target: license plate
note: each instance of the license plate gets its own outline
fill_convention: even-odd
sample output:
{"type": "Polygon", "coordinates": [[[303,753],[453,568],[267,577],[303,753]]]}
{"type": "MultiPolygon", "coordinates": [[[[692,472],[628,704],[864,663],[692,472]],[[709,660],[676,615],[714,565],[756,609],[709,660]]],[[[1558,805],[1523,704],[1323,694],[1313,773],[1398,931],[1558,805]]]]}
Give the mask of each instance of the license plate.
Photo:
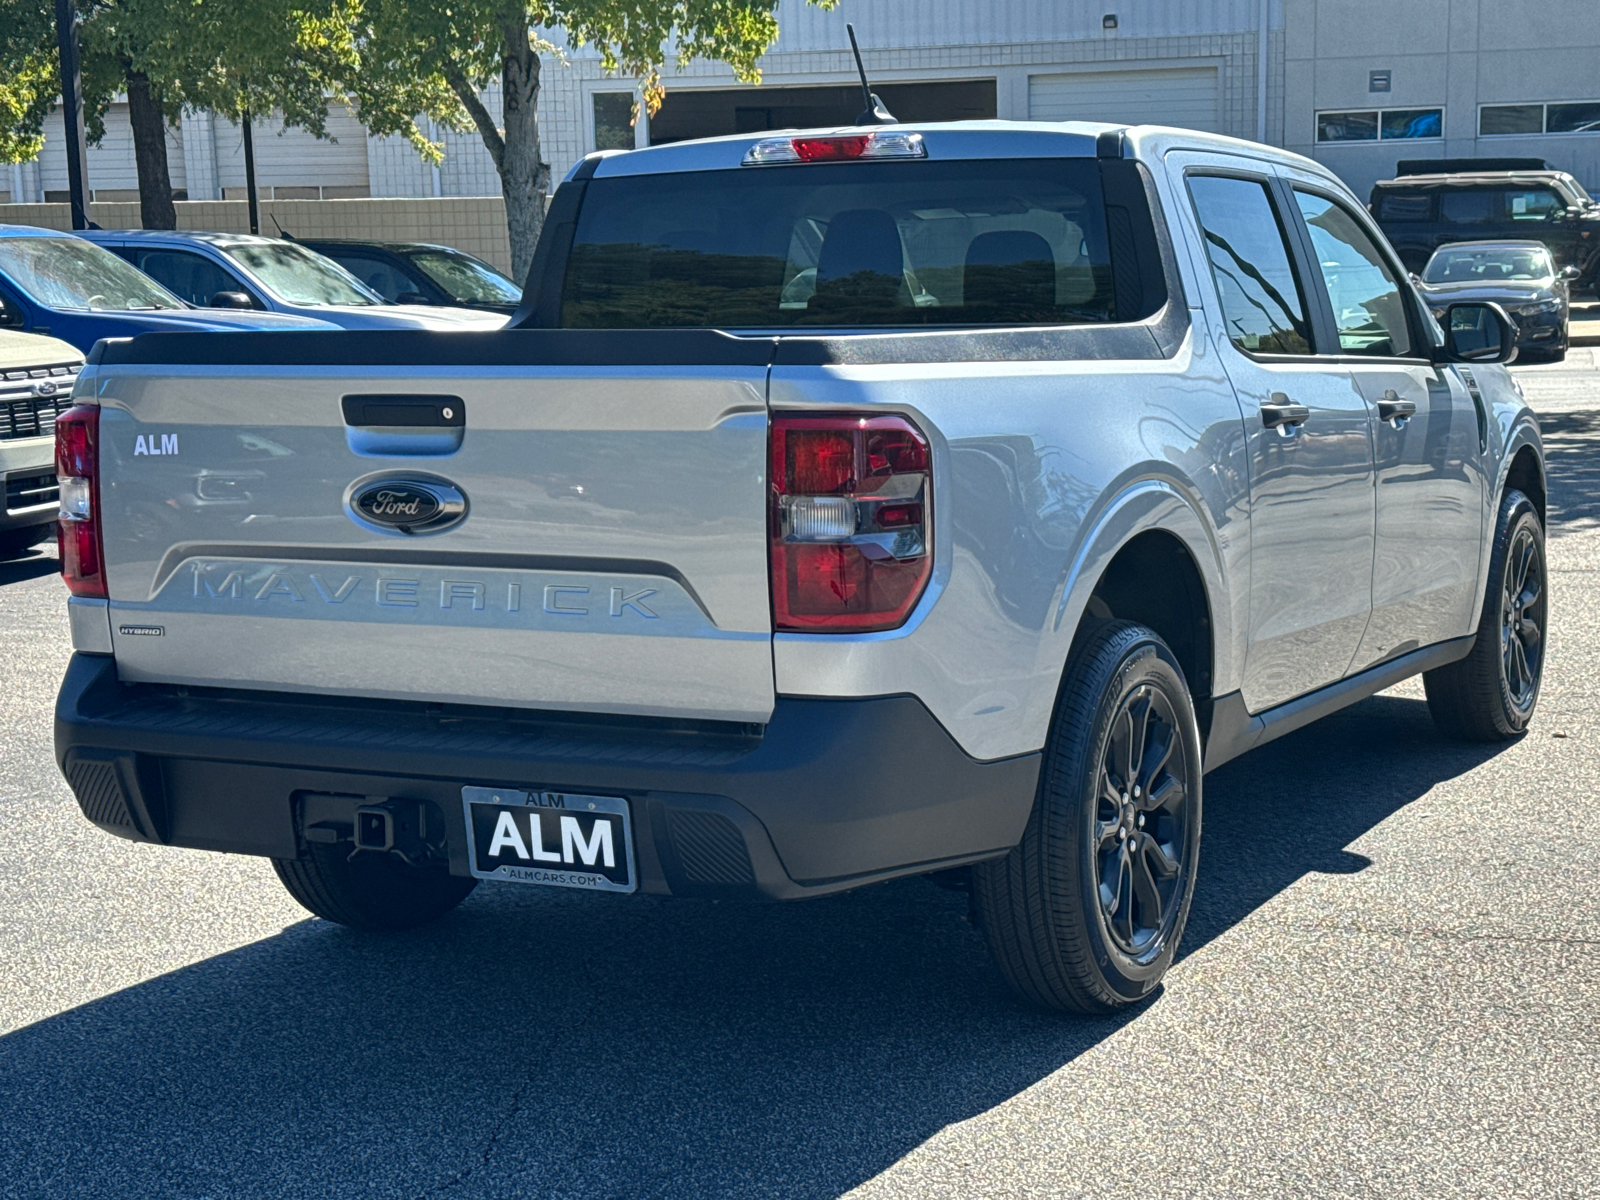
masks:
{"type": "Polygon", "coordinates": [[[637,889],[628,801],[622,798],[565,793],[465,786],[462,791],[468,833],[469,866],[473,876],[483,879],[629,893],[637,889]]]}

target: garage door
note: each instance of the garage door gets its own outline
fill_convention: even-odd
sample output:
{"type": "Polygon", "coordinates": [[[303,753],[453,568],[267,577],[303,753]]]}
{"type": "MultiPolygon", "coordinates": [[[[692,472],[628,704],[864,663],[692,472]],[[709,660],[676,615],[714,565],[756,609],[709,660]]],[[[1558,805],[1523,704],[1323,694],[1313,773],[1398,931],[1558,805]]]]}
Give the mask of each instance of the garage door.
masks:
{"type": "Polygon", "coordinates": [[[1086,72],[1031,76],[1029,80],[1029,115],[1034,120],[1068,120],[1101,121],[1120,124],[1160,124],[1220,133],[1218,69],[1209,66],[1128,71],[1086,72]]]}

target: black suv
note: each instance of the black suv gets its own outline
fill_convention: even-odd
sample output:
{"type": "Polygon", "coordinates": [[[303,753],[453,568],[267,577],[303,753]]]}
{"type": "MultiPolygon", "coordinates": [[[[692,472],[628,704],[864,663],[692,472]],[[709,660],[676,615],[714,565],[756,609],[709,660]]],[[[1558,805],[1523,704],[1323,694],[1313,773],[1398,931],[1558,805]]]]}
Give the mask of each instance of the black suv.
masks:
{"type": "Polygon", "coordinates": [[[1570,265],[1581,271],[1575,287],[1593,287],[1600,269],[1600,207],[1571,175],[1557,170],[1405,175],[1376,183],[1369,198],[1371,211],[1409,271],[1421,272],[1435,248],[1453,242],[1528,238],[1546,244],[1558,269],[1570,265]]]}

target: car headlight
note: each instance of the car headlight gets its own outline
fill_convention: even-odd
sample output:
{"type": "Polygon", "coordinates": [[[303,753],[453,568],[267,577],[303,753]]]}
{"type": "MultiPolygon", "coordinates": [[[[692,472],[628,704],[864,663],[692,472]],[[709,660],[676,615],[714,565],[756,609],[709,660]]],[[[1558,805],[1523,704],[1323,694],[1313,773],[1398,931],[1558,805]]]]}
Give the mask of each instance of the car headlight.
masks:
{"type": "Polygon", "coordinates": [[[1518,315],[1528,316],[1558,311],[1561,306],[1559,300],[1553,298],[1519,306],[1513,311],[1518,315]]]}

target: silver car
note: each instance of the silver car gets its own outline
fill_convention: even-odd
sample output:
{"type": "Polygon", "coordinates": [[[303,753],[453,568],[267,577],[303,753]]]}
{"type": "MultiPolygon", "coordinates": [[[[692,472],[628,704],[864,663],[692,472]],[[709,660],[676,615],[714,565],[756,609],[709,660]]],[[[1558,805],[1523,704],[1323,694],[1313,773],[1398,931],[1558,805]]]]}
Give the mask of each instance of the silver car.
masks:
{"type": "Polygon", "coordinates": [[[634,894],[794,900],[926,872],[969,887],[999,969],[1021,995],[1051,1008],[1107,1012],[1149,997],[1176,955],[1198,880],[1204,774],[1238,755],[1418,673],[1443,734],[1495,741],[1526,730],[1538,700],[1548,616],[1544,463],[1537,425],[1506,370],[1514,329],[1494,304],[1457,302],[1437,324],[1362,206],[1327,168],[1293,154],[1189,130],[1068,123],[971,122],[740,135],[587,157],[556,192],[517,330],[467,337],[264,335],[140,338],[103,347],[63,424],[63,528],[103,574],[66,567],[75,651],[57,701],[56,756],[89,821],[122,838],[268,856],[287,889],[314,914],[360,929],[398,929],[441,918],[476,887],[571,887],[606,903],[634,894]]]}
{"type": "Polygon", "coordinates": [[[456,307],[390,303],[332,260],[289,241],[250,235],[188,231],[96,230],[78,234],[111,250],[188,302],[203,307],[240,307],[313,318],[347,329],[378,329],[491,330],[504,326],[506,318],[500,314],[456,307]]]}

